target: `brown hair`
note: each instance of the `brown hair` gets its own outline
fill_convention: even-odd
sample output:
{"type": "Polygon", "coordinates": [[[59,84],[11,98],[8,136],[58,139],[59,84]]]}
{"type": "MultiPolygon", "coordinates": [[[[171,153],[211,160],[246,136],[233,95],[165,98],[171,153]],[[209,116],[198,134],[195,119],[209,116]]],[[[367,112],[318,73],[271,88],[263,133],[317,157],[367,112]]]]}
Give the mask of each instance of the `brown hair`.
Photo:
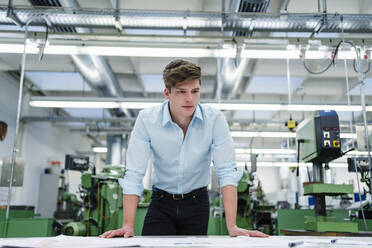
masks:
{"type": "Polygon", "coordinates": [[[170,62],[165,68],[163,72],[163,77],[166,89],[167,88],[170,92],[172,87],[173,87],[177,84],[186,80],[193,79],[199,79],[199,83],[201,83],[200,79],[201,77],[201,68],[197,65],[188,61],[178,59],[170,62]]]}

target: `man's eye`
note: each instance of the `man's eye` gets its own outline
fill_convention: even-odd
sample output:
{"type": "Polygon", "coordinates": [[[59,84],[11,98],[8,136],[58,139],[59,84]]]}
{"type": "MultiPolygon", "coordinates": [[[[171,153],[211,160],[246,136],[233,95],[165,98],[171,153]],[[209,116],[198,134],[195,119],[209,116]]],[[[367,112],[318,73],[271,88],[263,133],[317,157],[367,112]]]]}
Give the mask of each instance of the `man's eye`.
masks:
{"type": "Polygon", "coordinates": [[[178,93],[182,93],[182,94],[186,92],[184,91],[178,91],[178,93]]]}
{"type": "Polygon", "coordinates": [[[192,93],[198,93],[200,91],[198,90],[194,90],[196,91],[192,91],[192,93]]]}

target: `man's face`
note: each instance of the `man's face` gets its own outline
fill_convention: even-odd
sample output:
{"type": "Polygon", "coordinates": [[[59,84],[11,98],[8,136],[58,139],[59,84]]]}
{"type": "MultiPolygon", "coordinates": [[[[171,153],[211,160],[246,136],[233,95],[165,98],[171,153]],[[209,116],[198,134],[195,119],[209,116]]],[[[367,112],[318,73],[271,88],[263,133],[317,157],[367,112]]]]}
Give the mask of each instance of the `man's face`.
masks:
{"type": "Polygon", "coordinates": [[[193,114],[200,99],[200,84],[199,79],[189,79],[191,80],[186,80],[177,84],[173,87],[172,87],[170,92],[166,87],[164,91],[165,97],[169,100],[170,104],[170,110],[173,118],[185,118],[192,117],[193,114]]]}

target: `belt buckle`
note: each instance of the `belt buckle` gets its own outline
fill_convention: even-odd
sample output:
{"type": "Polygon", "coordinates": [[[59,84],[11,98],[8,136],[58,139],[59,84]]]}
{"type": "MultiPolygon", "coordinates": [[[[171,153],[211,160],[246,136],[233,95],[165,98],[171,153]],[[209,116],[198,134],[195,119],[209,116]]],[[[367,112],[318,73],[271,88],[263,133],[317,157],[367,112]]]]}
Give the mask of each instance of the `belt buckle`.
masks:
{"type": "Polygon", "coordinates": [[[184,194],[180,194],[181,196],[182,197],[178,197],[178,194],[172,194],[173,201],[174,200],[179,200],[184,199],[184,194]]]}

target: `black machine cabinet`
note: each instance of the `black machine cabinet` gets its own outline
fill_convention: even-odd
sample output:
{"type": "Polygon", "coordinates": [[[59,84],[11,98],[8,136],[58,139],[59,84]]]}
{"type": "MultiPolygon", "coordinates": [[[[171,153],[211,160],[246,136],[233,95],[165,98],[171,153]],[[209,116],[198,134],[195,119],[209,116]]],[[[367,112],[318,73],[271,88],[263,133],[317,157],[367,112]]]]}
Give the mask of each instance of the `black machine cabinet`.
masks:
{"type": "Polygon", "coordinates": [[[70,170],[85,171],[89,169],[89,158],[88,156],[70,155],[67,154],[65,157],[65,168],[66,170],[70,170]]]}
{"type": "Polygon", "coordinates": [[[321,163],[327,163],[337,158],[342,156],[340,136],[339,121],[337,113],[334,111],[322,111],[316,111],[315,116],[306,120],[298,126],[297,131],[297,138],[298,142],[302,142],[300,145],[300,157],[304,162],[321,163]]]}

